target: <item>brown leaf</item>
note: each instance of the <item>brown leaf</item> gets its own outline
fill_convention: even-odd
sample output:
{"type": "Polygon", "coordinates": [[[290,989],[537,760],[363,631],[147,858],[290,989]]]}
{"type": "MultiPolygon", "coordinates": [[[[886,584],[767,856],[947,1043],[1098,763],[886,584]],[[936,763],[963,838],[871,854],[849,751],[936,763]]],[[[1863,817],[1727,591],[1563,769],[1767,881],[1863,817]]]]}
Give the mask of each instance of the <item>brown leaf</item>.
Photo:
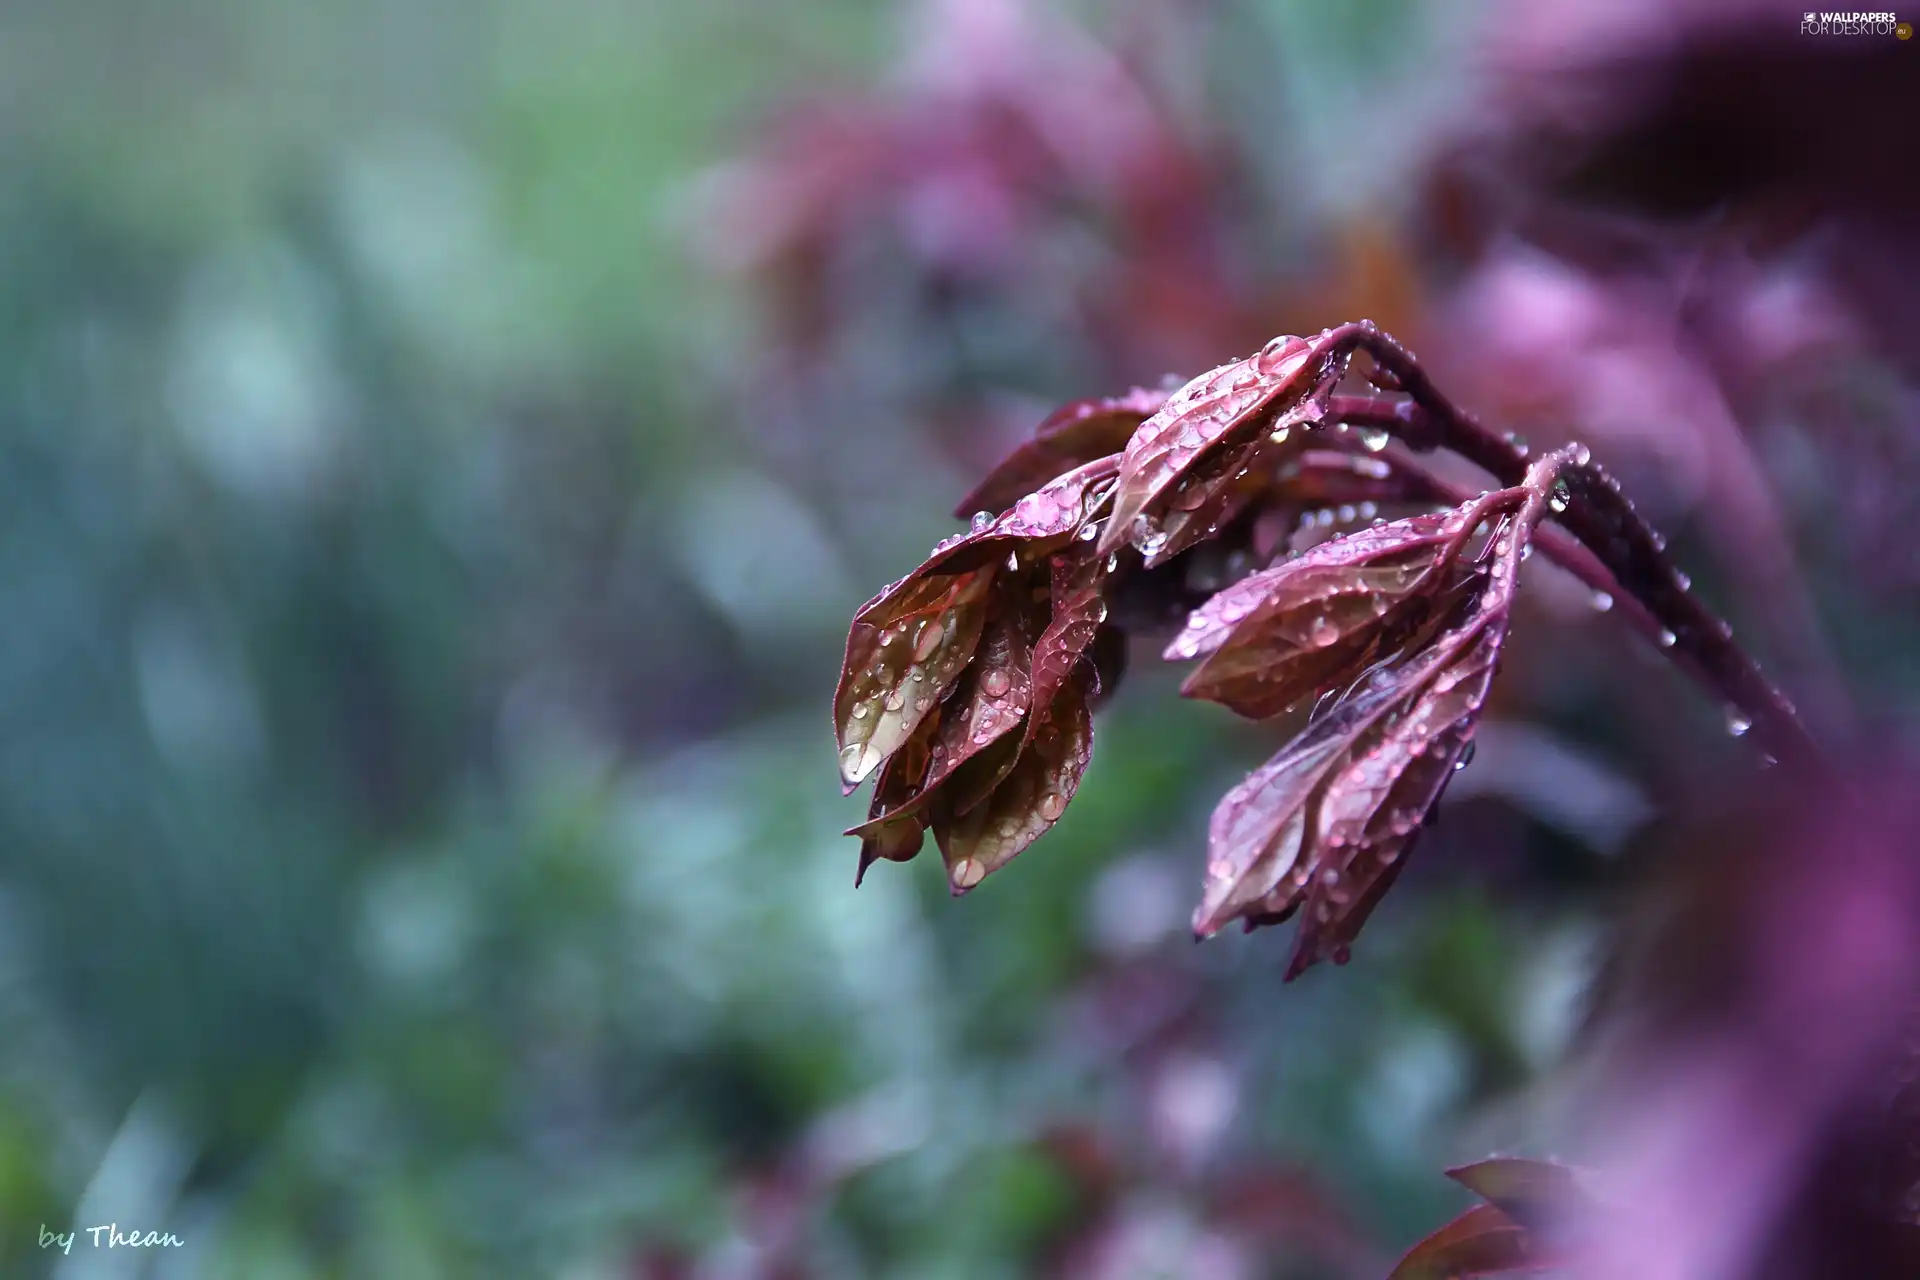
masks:
{"type": "Polygon", "coordinates": [[[1453,1280],[1525,1270],[1537,1270],[1549,1265],[1549,1261],[1535,1257],[1527,1232],[1493,1205],[1478,1205],[1417,1243],[1392,1271],[1387,1280],[1453,1280]]]}
{"type": "Polygon", "coordinates": [[[1187,625],[1164,652],[1168,659],[1208,658],[1181,686],[1184,695],[1215,701],[1253,719],[1278,715],[1306,696],[1350,683],[1418,618],[1416,606],[1459,578],[1451,556],[1469,531],[1465,521],[1478,515],[1470,509],[1397,521],[1324,542],[1291,559],[1227,587],[1190,615],[1187,625]]]}
{"type": "Polygon", "coordinates": [[[1194,933],[1207,937],[1232,920],[1251,915],[1283,915],[1292,909],[1274,894],[1298,894],[1313,866],[1309,808],[1321,783],[1342,762],[1355,740],[1396,705],[1396,689],[1368,688],[1312,722],[1295,739],[1221,799],[1212,816],[1209,833],[1209,858],[1202,900],[1194,915],[1194,933]]]}
{"type": "Polygon", "coordinates": [[[863,839],[855,883],[858,888],[872,862],[883,859],[901,862],[912,860],[922,845],[925,820],[917,811],[931,763],[931,749],[943,716],[943,708],[936,707],[921,723],[905,744],[885,761],[879,772],[869,810],[869,821],[845,832],[863,839]]]}
{"type": "Polygon", "coordinates": [[[1564,1229],[1568,1220],[1593,1211],[1595,1204],[1583,1185],[1581,1171],[1556,1161],[1511,1157],[1494,1157],[1446,1171],[1446,1175],[1499,1208],[1508,1217],[1536,1234],[1564,1229]]]}
{"type": "Polygon", "coordinates": [[[968,572],[911,577],[861,611],[853,623],[835,703],[843,781],[851,788],[866,778],[909,737],[958,676],[971,655],[985,619],[987,595],[994,571],[988,568],[968,572]]]}
{"type": "Polygon", "coordinates": [[[947,865],[952,892],[965,893],[1042,836],[1064,812],[1090,759],[1092,736],[1091,714],[1087,697],[1091,682],[1091,666],[1081,663],[1048,704],[1036,710],[1016,762],[985,799],[963,813],[951,816],[936,807],[932,825],[947,865]]]}
{"type": "Polygon", "coordinates": [[[923,564],[864,605],[853,620],[834,706],[842,777],[849,790],[860,783],[909,737],[924,715],[947,694],[971,658],[985,620],[988,591],[997,573],[1019,574],[1036,558],[1068,545],[1104,504],[1119,459],[1110,457],[1082,466],[1018,500],[1005,514],[941,542],[923,564]]]}
{"type": "Polygon", "coordinates": [[[1315,421],[1346,357],[1312,340],[1288,336],[1275,338],[1260,353],[1219,367],[1190,381],[1133,434],[1123,455],[1112,517],[1100,537],[1099,549],[1105,553],[1130,540],[1150,557],[1160,550],[1166,536],[1156,523],[1166,494],[1209,450],[1224,444],[1248,444],[1258,435],[1295,421],[1315,421]]]}
{"type": "Polygon", "coordinates": [[[1204,937],[1237,917],[1252,927],[1284,920],[1305,907],[1288,979],[1322,959],[1342,961],[1361,927],[1392,884],[1412,843],[1471,740],[1505,636],[1513,577],[1508,571],[1474,577],[1471,593],[1448,598],[1443,629],[1424,633],[1412,654],[1381,665],[1346,689],[1285,748],[1221,801],[1210,829],[1208,875],[1194,929],[1204,937]]]}
{"type": "Polygon", "coordinates": [[[1036,429],[1032,439],[1021,444],[962,500],[954,514],[962,519],[978,511],[1003,512],[1020,498],[1072,469],[1123,450],[1135,430],[1167,401],[1167,392],[1137,388],[1123,396],[1078,400],[1054,410],[1036,429]]]}
{"type": "Polygon", "coordinates": [[[1250,443],[1214,450],[1174,485],[1168,493],[1153,551],[1144,557],[1145,568],[1155,568],[1226,528],[1258,498],[1274,498],[1275,477],[1285,457],[1298,450],[1297,445],[1275,444],[1263,435],[1256,435],[1250,443]]]}

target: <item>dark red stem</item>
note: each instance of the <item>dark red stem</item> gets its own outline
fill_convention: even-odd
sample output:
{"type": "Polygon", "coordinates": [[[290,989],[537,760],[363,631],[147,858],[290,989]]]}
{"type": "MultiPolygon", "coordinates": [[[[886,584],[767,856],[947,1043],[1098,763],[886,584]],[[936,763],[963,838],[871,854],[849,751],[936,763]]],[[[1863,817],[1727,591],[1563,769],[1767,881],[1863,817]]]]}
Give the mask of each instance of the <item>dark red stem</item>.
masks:
{"type": "MultiPolygon", "coordinates": [[[[1551,514],[1563,534],[1550,525],[1540,528],[1539,546],[1549,557],[1597,591],[1607,592],[1651,640],[1753,728],[1751,736],[1766,753],[1798,767],[1828,773],[1825,758],[1787,699],[1766,679],[1753,659],[1731,639],[1731,628],[1691,593],[1682,574],[1665,553],[1665,542],[1637,513],[1610,476],[1587,460],[1585,449],[1576,447],[1556,475],[1565,492],[1563,508],[1551,514]]],[[[1508,487],[1525,483],[1530,468],[1525,447],[1492,431],[1440,393],[1410,351],[1366,320],[1329,329],[1323,340],[1336,350],[1365,352],[1386,376],[1381,382],[1406,394],[1405,400],[1368,396],[1333,396],[1325,420],[1386,430],[1418,453],[1443,448],[1467,459],[1508,487]]],[[[1446,491],[1454,490],[1420,469],[1422,482],[1446,491]]]]}

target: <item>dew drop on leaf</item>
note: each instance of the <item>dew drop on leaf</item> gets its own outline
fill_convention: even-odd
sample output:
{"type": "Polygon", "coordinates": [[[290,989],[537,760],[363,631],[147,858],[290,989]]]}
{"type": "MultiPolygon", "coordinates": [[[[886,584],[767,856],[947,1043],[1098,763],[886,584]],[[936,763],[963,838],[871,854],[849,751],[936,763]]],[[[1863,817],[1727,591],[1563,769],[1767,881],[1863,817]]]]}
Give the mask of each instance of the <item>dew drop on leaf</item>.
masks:
{"type": "Polygon", "coordinates": [[[1726,713],[1726,724],[1729,734],[1736,737],[1742,736],[1750,730],[1752,726],[1751,720],[1737,708],[1729,707],[1726,713]]]}
{"type": "Polygon", "coordinates": [[[996,669],[988,672],[982,682],[983,691],[990,697],[997,698],[1004,696],[1010,687],[1010,681],[1005,672],[996,669]]]}
{"type": "Polygon", "coordinates": [[[1596,591],[1592,597],[1592,607],[1599,612],[1608,612],[1613,606],[1614,600],[1611,594],[1604,591],[1596,591]]]}
{"type": "Polygon", "coordinates": [[[1658,636],[1658,642],[1661,648],[1671,648],[1678,641],[1675,633],[1669,629],[1662,629],[1658,636]]]}
{"type": "Polygon", "coordinates": [[[1380,452],[1386,448],[1391,439],[1390,433],[1383,428],[1363,426],[1356,429],[1356,435],[1363,448],[1372,453],[1380,452]]]}
{"type": "Polygon", "coordinates": [[[980,532],[992,523],[994,517],[989,511],[981,510],[972,515],[970,527],[975,532],[980,532]]]}

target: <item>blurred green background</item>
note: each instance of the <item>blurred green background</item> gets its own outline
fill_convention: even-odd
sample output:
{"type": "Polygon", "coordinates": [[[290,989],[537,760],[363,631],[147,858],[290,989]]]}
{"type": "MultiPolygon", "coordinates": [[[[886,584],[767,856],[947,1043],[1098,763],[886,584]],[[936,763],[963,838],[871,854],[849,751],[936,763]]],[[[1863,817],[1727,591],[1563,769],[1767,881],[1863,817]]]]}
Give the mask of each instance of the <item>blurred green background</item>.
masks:
{"type": "MultiPolygon", "coordinates": [[[[1285,936],[1188,940],[1208,809],[1278,738],[1174,697],[1175,678],[1137,668],[1099,724],[1095,766],[1061,828],[961,904],[931,865],[880,866],[856,894],[849,826],[865,809],[836,791],[828,703],[851,610],[955,527],[946,512],[983,463],[1058,400],[1158,380],[1180,348],[1100,349],[1048,273],[1097,277],[1115,255],[1097,212],[1047,224],[1032,258],[961,284],[858,230],[833,277],[844,306],[830,335],[783,331],[775,289],[727,253],[745,199],[740,156],[779,164],[788,103],[837,93],[873,112],[962,53],[926,35],[927,9],[862,1],[13,2],[0,19],[0,1275],[64,1277],[799,1276],[982,1277],[1038,1275],[1098,1235],[1111,1277],[1364,1274],[1465,1201],[1437,1172],[1524,1129],[1529,1084],[1564,1051],[1591,956],[1609,856],[1645,812],[1606,699],[1578,668],[1543,684],[1517,657],[1513,697],[1597,744],[1578,753],[1543,729],[1495,728],[1479,768],[1550,759],[1577,773],[1585,806],[1539,811],[1463,786],[1406,889],[1385,907],[1348,965],[1281,988],[1285,936]],[[40,1234],[108,1223],[181,1236],[178,1250],[45,1249],[40,1234]]],[[[1395,267],[1328,286],[1342,226],[1396,216],[1411,194],[1394,174],[1457,83],[1476,8],[1238,0],[1216,5],[1086,5],[1052,17],[1083,41],[1138,36],[1173,131],[1238,160],[1210,201],[1235,213],[1217,251],[1263,321],[1332,324],[1356,297],[1390,323],[1395,267]]],[[[1704,705],[1683,740],[1727,752],[1704,705]]]]}

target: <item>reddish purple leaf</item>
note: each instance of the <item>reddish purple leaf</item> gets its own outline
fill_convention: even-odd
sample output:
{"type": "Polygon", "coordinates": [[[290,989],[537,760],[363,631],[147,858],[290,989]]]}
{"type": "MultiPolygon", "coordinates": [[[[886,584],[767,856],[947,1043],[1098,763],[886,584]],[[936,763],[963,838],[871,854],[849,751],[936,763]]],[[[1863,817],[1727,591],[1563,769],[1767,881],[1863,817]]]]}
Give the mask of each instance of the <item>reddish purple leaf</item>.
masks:
{"type": "Polygon", "coordinates": [[[947,694],[971,657],[985,619],[988,591],[997,573],[1021,574],[1037,558],[1069,544],[1104,503],[1119,460],[1107,457],[1074,470],[1021,499],[1005,514],[942,542],[919,568],[882,592],[859,611],[852,624],[835,704],[842,779],[849,788],[857,785],[908,738],[922,717],[947,694]]]}
{"type": "Polygon", "coordinates": [[[1289,913],[1284,896],[1299,893],[1312,869],[1314,852],[1307,815],[1318,786],[1341,764],[1354,741],[1396,705],[1396,689],[1368,689],[1313,722],[1292,742],[1223,797],[1213,813],[1209,835],[1209,860],[1201,904],[1194,913],[1194,933],[1207,937],[1235,918],[1289,913]]]}
{"type": "Polygon", "coordinates": [[[1452,1280],[1546,1268],[1552,1260],[1535,1257],[1527,1232],[1492,1205],[1478,1205],[1417,1243],[1392,1271],[1387,1280],[1452,1280]]]}
{"type": "Polygon", "coordinates": [[[1150,557],[1161,549],[1165,536],[1156,522],[1168,491],[1211,449],[1224,444],[1247,444],[1259,435],[1299,421],[1316,421],[1344,358],[1308,339],[1278,336],[1257,354],[1219,367],[1190,381],[1138,429],[1125,447],[1112,516],[1100,539],[1100,551],[1111,551],[1129,539],[1150,557]]]}
{"type": "Polygon", "coordinates": [[[1091,714],[1087,697],[1091,682],[1091,668],[1082,664],[1049,703],[1035,711],[1016,761],[985,798],[963,813],[950,815],[936,808],[932,825],[946,861],[951,888],[956,895],[966,892],[1033,843],[1065,812],[1090,757],[1092,738],[1091,714]]]}
{"type": "Polygon", "coordinates": [[[1505,1215],[1534,1233],[1566,1233],[1568,1223],[1593,1212],[1596,1206],[1582,1183],[1582,1171],[1558,1162],[1517,1157],[1495,1157],[1445,1171],[1447,1176],[1498,1207],[1505,1215]]]}
{"type": "Polygon", "coordinates": [[[1275,499],[1275,480],[1284,460],[1298,445],[1274,444],[1266,436],[1255,436],[1251,443],[1214,450],[1169,490],[1152,551],[1144,556],[1145,566],[1153,569],[1216,534],[1261,497],[1275,499]]]}
{"type": "Polygon", "coordinates": [[[1073,401],[1052,412],[1036,429],[1033,438],[1017,447],[959,505],[954,514],[964,519],[976,511],[1003,512],[1020,498],[1072,469],[1123,450],[1134,431],[1166,402],[1167,392],[1137,388],[1123,396],[1073,401]]]}
{"type": "MultiPolygon", "coordinates": [[[[1377,665],[1366,678],[1353,683],[1291,743],[1220,802],[1210,830],[1208,874],[1194,929],[1203,936],[1238,918],[1253,926],[1278,922],[1305,908],[1288,978],[1323,959],[1342,961],[1364,922],[1390,887],[1408,850],[1471,739],[1504,639],[1514,577],[1509,571],[1474,576],[1472,593],[1449,597],[1446,614],[1416,637],[1409,655],[1377,665]]],[[[1504,543],[1502,568],[1511,569],[1511,540],[1504,543]]]]}
{"type": "Polygon", "coordinates": [[[1230,585],[1192,613],[1185,628],[1165,650],[1170,661],[1206,655],[1208,659],[1183,683],[1182,694],[1217,702],[1254,719],[1280,714],[1304,697],[1346,685],[1374,663],[1422,617],[1422,604],[1460,576],[1450,557],[1464,535],[1464,514],[1457,512],[1395,521],[1325,542],[1292,559],[1230,585]]]}
{"type": "Polygon", "coordinates": [[[981,632],[993,570],[988,568],[969,572],[908,578],[891,597],[881,597],[856,617],[850,633],[843,672],[835,700],[842,779],[850,787],[858,784],[905,742],[962,671],[981,632]]]}
{"type": "Polygon", "coordinates": [[[863,840],[855,884],[857,888],[873,861],[884,859],[903,862],[913,859],[923,843],[925,819],[917,811],[931,762],[931,746],[939,730],[943,708],[935,708],[910,737],[880,768],[869,810],[869,821],[846,832],[863,840]]]}

